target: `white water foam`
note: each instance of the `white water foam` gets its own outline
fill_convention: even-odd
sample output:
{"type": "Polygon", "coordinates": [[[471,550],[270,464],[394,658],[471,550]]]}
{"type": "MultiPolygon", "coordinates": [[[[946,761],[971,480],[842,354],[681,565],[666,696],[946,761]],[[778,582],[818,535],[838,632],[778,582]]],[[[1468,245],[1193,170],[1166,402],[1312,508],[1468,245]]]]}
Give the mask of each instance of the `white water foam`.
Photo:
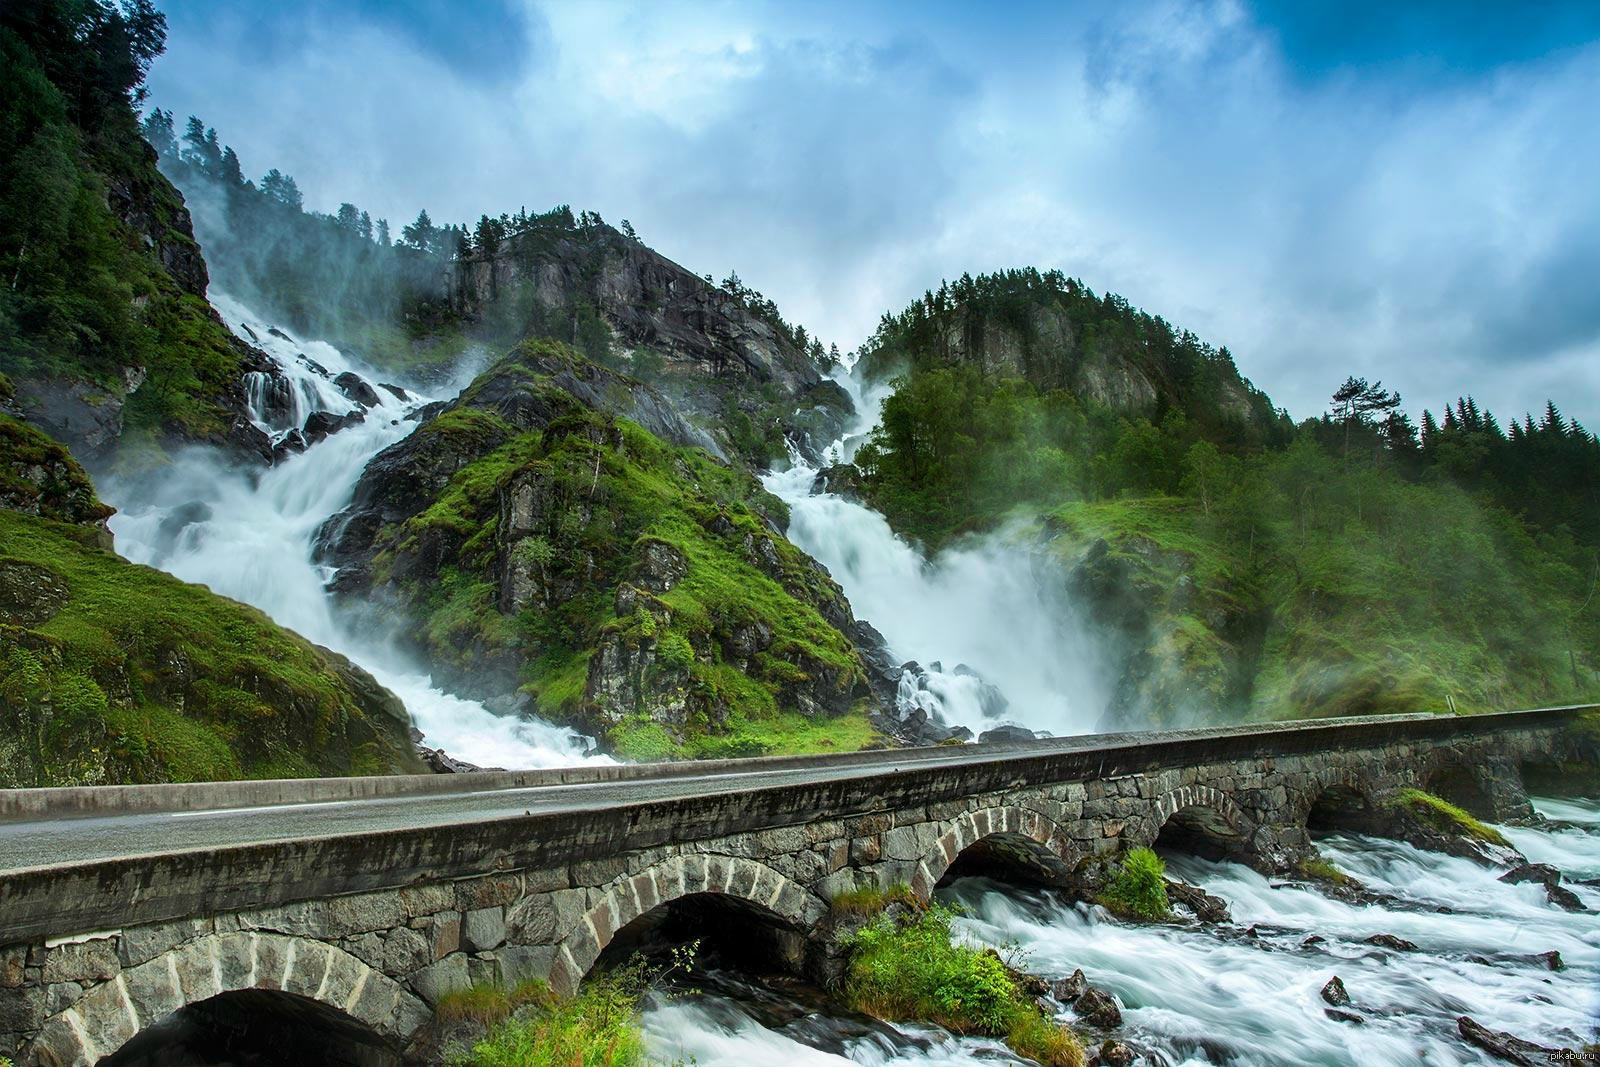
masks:
{"type": "MultiPolygon", "coordinates": [[[[1064,576],[1051,560],[1022,548],[1003,533],[964,541],[930,558],[895,533],[880,512],[830,492],[810,493],[819,469],[794,454],[789,469],[767,475],[764,485],[790,506],[789,540],[824,564],[843,589],[857,617],[878,628],[896,656],[930,669],[923,689],[909,684],[900,699],[938,712],[943,721],[980,732],[1004,719],[1049,734],[1066,735],[1092,731],[1107,706],[1109,687],[1103,671],[1106,658],[1063,592],[1064,576]],[[971,674],[955,670],[963,664],[1003,694],[1009,706],[999,714],[984,700],[984,686],[971,674]]],[[[824,453],[823,464],[849,461],[878,421],[886,387],[867,388],[846,368],[834,376],[856,403],[857,421],[824,453]]]]}

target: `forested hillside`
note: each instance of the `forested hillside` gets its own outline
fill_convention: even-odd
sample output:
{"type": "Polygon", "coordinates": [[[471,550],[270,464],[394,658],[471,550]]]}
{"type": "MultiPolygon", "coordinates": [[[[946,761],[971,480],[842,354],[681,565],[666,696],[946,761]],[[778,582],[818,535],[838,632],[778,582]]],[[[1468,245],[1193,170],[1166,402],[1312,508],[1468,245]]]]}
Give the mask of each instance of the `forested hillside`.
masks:
{"type": "Polygon", "coordinates": [[[901,530],[933,544],[1012,522],[1063,563],[1078,599],[1116,640],[1120,682],[1111,715],[1124,721],[1177,721],[1411,710],[1472,710],[1594,697],[1600,663],[1600,443],[1554,408],[1504,424],[1466,397],[1413,425],[1392,393],[1356,378],[1335,389],[1327,414],[1295,426],[1239,377],[1227,352],[1060,276],[1020,271],[959,282],[886,319],[863,357],[878,373],[902,372],[878,430],[857,457],[863,494],[901,530]]]}
{"type": "Polygon", "coordinates": [[[182,199],[157,169],[155,154],[142,138],[131,106],[142,98],[145,71],[164,46],[165,19],[145,0],[119,7],[98,3],[23,3],[0,7],[0,203],[0,372],[11,378],[21,405],[33,419],[89,458],[108,459],[123,448],[125,436],[141,447],[184,439],[229,442],[237,427],[241,376],[259,356],[227,332],[205,301],[207,273],[182,199]]]}

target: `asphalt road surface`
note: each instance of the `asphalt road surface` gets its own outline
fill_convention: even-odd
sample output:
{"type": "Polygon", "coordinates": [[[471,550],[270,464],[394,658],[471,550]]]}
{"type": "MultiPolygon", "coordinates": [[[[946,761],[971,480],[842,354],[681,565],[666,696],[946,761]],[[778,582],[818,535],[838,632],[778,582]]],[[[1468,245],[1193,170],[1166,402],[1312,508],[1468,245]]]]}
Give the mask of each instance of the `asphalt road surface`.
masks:
{"type": "Polygon", "coordinates": [[[803,767],[738,773],[716,773],[457,793],[182,812],[165,812],[0,822],[0,874],[21,869],[284,840],[480,822],[538,812],[603,809],[637,803],[734,792],[776,785],[815,783],[940,765],[973,762],[975,753],[952,748],[950,755],[909,760],[888,750],[881,762],[832,764],[824,760],[803,767]]]}

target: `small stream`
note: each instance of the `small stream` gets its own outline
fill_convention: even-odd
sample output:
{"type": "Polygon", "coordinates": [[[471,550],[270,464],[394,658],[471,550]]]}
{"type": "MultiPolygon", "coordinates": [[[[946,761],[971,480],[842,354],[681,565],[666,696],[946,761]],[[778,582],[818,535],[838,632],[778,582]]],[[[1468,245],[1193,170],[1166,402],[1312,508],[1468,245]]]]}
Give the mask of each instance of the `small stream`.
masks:
{"type": "MultiPolygon", "coordinates": [[[[1139,1063],[1167,1067],[1208,1064],[1265,1067],[1300,1065],[1459,1065],[1499,1063],[1457,1036],[1456,1019],[1466,1014],[1488,1027],[1551,1046],[1582,1047],[1600,1023],[1600,922],[1594,913],[1569,913],[1547,902],[1540,885],[1500,883],[1497,870],[1379,838],[1336,834],[1318,842],[1324,857],[1393,902],[1356,906],[1310,886],[1268,879],[1240,865],[1169,856],[1169,870],[1227,900],[1234,922],[1215,926],[1126,924],[1045,891],[1020,890],[983,879],[962,879],[940,893],[968,910],[955,929],[975,944],[1022,949],[1028,970],[1056,979],[1082,967],[1092,983],[1117,995],[1125,1023],[1114,1035],[1140,1053],[1139,1063]],[[1342,977],[1360,1024],[1331,1017],[1318,992],[1333,974],[1342,977]],[[1394,934],[1418,945],[1415,952],[1397,952],[1362,943],[1373,934],[1394,934]],[[1540,953],[1559,951],[1565,969],[1552,972],[1540,953]]],[[[877,1023],[720,975],[694,995],[653,998],[644,1015],[653,1052],[663,1060],[712,1065],[935,1064],[1018,1061],[996,1042],[954,1037],[936,1028],[877,1023]]],[[[1539,800],[1536,807],[1558,823],[1546,828],[1501,828],[1531,860],[1554,864],[1588,907],[1600,911],[1600,889],[1573,883],[1600,877],[1600,802],[1539,800]]]]}

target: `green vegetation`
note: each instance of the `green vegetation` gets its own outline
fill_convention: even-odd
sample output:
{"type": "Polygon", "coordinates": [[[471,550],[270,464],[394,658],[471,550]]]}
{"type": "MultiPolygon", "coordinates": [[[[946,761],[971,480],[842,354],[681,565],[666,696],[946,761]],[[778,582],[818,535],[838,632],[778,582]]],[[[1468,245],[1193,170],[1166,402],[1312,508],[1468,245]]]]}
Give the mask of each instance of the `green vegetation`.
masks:
{"type": "Polygon", "coordinates": [[[1459,807],[1432,794],[1416,789],[1401,790],[1387,802],[1391,807],[1403,811],[1431,829],[1444,834],[1458,835],[1489,844],[1510,848],[1510,842],[1497,830],[1485,824],[1459,807]]]}
{"type": "Polygon", "coordinates": [[[1005,1039],[1015,1051],[1050,1067],[1078,1067],[1083,1063],[1081,1047],[1072,1032],[1045,1019],[995,952],[953,942],[950,927],[955,912],[936,905],[899,920],[882,916],[852,935],[851,955],[844,987],[845,1000],[852,1008],[887,1020],[933,1022],[959,1034],[981,1034],[1005,1039]]]}
{"type": "Polygon", "coordinates": [[[638,1022],[639,1004],[653,983],[692,960],[694,945],[673,951],[673,965],[662,969],[637,956],[622,967],[589,977],[576,997],[558,997],[541,983],[527,983],[508,995],[489,989],[468,990],[452,1007],[458,1017],[493,1023],[485,1040],[474,1046],[470,1053],[452,1060],[453,1067],[637,1067],[648,1062],[638,1022]]]}
{"type": "Polygon", "coordinates": [[[1541,419],[1501,424],[1466,397],[1414,428],[1383,387],[1352,378],[1336,391],[1329,414],[1296,427],[1239,377],[1228,354],[1070,279],[1024,271],[964,280],[885,320],[864,358],[882,373],[903,372],[877,431],[857,457],[864,494],[900,530],[938,546],[963,533],[1013,525],[1025,539],[1042,538],[1067,567],[1080,604],[1139,664],[1125,673],[1115,709],[1165,722],[1437,709],[1465,712],[1593,698],[1600,688],[1600,497],[1600,441],[1550,406],[1541,419]]]}
{"type": "Polygon", "coordinates": [[[630,759],[708,758],[861,748],[874,737],[866,717],[865,666],[850,642],[824,615],[847,611],[838,588],[767,524],[783,507],[747,471],[718,464],[702,452],[668,445],[638,425],[589,408],[559,386],[557,376],[590,374],[618,389],[629,381],[597,370],[564,344],[529,341],[466,390],[460,406],[419,428],[412,444],[419,454],[450,456],[454,471],[424,510],[383,533],[374,577],[395,582],[419,610],[418,637],[432,661],[468,678],[487,663],[506,664],[543,713],[602,735],[611,750],[630,759]],[[475,404],[495,405],[508,389],[537,414],[525,431],[475,404]],[[510,533],[503,522],[503,502],[514,495],[528,503],[526,525],[510,533]]]}
{"type": "Polygon", "coordinates": [[[878,915],[892,902],[915,908],[922,906],[910,886],[902,882],[885,888],[875,884],[863,885],[836,895],[830,902],[830,909],[837,914],[870,917],[878,915]]]}
{"type": "Polygon", "coordinates": [[[1320,857],[1313,858],[1301,861],[1298,865],[1299,872],[1307,879],[1326,882],[1334,885],[1343,886],[1352,884],[1355,880],[1332,863],[1320,857]]]}
{"type": "Polygon", "coordinates": [[[1165,884],[1165,864],[1152,849],[1136,848],[1127,852],[1099,896],[1098,901],[1117,916],[1147,921],[1164,921],[1172,916],[1165,884]]]}
{"type": "Polygon", "coordinates": [[[525,982],[510,990],[488,983],[479,984],[443,995],[435,1006],[435,1017],[446,1021],[469,1020],[488,1025],[501,1022],[520,1009],[531,1006],[547,1007],[555,1001],[545,982],[534,980],[525,982]]]}
{"type": "Polygon", "coordinates": [[[164,48],[165,20],[146,0],[130,0],[119,7],[100,0],[44,0],[0,9],[0,157],[8,161],[0,174],[0,291],[0,370],[14,379],[49,378],[99,386],[109,399],[125,392],[124,368],[143,368],[144,378],[125,414],[131,433],[201,437],[221,433],[229,422],[218,401],[237,384],[241,351],[204,302],[205,268],[189,230],[182,199],[157,169],[154,156],[141,138],[133,112],[148,65],[164,48]]]}
{"type": "Polygon", "coordinates": [[[0,787],[39,786],[387,773],[415,769],[402,708],[343,660],[276,626],[260,612],[98,548],[99,531],[0,510],[0,701],[9,711],[0,722],[0,787]]]}

